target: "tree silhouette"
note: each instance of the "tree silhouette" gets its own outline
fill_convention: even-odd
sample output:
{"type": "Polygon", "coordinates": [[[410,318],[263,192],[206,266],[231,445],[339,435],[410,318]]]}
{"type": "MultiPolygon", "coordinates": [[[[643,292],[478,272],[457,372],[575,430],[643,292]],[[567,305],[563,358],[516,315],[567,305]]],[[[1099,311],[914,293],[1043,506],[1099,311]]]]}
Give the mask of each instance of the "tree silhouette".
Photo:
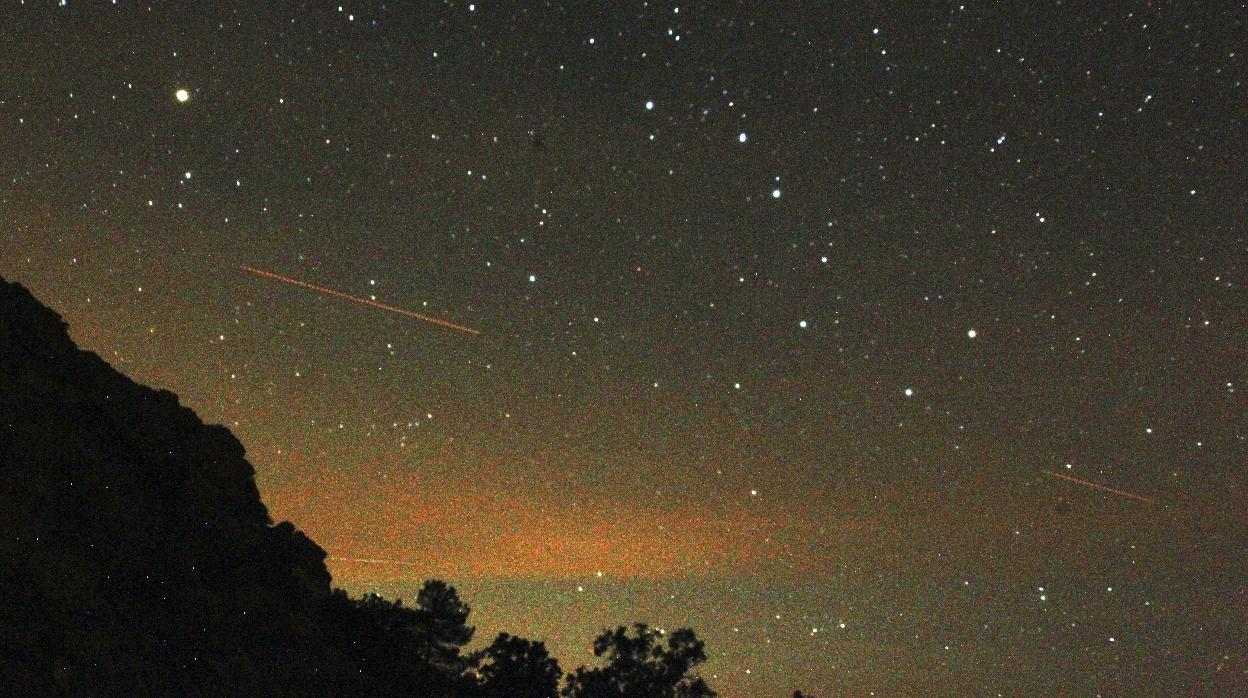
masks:
{"type": "Polygon", "coordinates": [[[485,662],[478,671],[482,698],[553,698],[557,695],[562,672],[556,660],[550,656],[544,644],[501,633],[495,639],[490,646],[478,653],[477,658],[485,662]]]}
{"type": "Polygon", "coordinates": [[[460,649],[471,639],[474,629],[465,625],[470,609],[459,598],[454,588],[434,579],[425,583],[412,607],[404,606],[401,599],[391,601],[374,594],[351,600],[342,590],[336,590],[323,616],[323,624],[339,665],[328,670],[329,674],[343,677],[338,693],[376,696],[447,695],[466,695],[472,684],[465,674],[470,659],[460,654],[460,649]]]}
{"type": "Polygon", "coordinates": [[[628,628],[623,626],[606,631],[595,640],[593,650],[596,657],[605,657],[608,663],[605,667],[589,668],[582,667],[569,676],[562,694],[568,698],[711,698],[717,694],[700,678],[688,674],[694,667],[707,659],[703,644],[691,629],[681,629],[669,634],[640,623],[628,628]],[[661,641],[665,636],[668,640],[665,647],[661,641]]]}
{"type": "Polygon", "coordinates": [[[445,672],[458,674],[467,668],[467,660],[458,653],[472,638],[476,628],[465,625],[471,608],[460,600],[454,587],[439,580],[428,580],[417,595],[413,620],[409,628],[417,644],[418,650],[432,665],[445,672]]]}

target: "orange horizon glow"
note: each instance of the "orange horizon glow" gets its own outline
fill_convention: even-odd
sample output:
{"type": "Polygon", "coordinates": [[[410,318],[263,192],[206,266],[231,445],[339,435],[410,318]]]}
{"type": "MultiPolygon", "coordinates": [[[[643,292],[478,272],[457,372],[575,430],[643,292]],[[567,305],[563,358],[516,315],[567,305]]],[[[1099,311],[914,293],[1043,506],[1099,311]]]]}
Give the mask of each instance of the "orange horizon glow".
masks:
{"type": "MultiPolygon", "coordinates": [[[[522,494],[502,497],[469,491],[429,491],[412,477],[396,477],[348,498],[341,493],[353,483],[304,481],[266,493],[265,498],[275,518],[290,519],[328,552],[327,563],[335,579],[345,583],[394,581],[422,575],[446,578],[487,577],[539,578],[572,577],[649,578],[674,577],[707,573],[742,573],[780,558],[806,558],[792,553],[809,548],[815,536],[811,526],[782,511],[751,511],[748,506],[717,507],[711,510],[653,505],[553,502],[522,494]]],[[[837,544],[870,533],[872,527],[853,521],[827,528],[826,534],[837,544]]]]}

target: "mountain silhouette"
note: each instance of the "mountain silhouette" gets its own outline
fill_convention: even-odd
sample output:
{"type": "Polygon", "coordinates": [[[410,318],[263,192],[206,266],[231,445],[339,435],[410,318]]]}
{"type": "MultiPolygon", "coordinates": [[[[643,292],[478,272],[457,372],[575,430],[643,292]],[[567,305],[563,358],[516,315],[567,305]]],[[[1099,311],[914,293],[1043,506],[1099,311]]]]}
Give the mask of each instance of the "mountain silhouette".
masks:
{"type": "Polygon", "coordinates": [[[558,691],[563,672],[543,644],[502,633],[484,650],[466,652],[475,630],[468,622],[470,610],[450,584],[428,580],[409,606],[370,594],[358,599],[332,588],[323,550],[288,522],[273,523],[260,496],[242,445],[225,427],[205,424],[172,393],[139,385],[71,341],[64,321],[21,286],[0,279],[0,696],[349,696],[447,698],[575,698],[667,698],[716,695],[691,670],[707,658],[701,641],[687,628],[665,635],[642,624],[605,630],[593,646],[606,665],[578,669],[558,691]]]}
{"type": "Polygon", "coordinates": [[[242,446],[223,426],[206,425],[171,392],[140,386],[71,341],[64,321],[21,286],[0,279],[0,686],[20,687],[23,695],[228,694],[241,688],[273,695],[308,693],[307,680],[324,661],[316,620],[331,591],[324,551],[289,523],[274,524],[261,500],[242,446]]]}

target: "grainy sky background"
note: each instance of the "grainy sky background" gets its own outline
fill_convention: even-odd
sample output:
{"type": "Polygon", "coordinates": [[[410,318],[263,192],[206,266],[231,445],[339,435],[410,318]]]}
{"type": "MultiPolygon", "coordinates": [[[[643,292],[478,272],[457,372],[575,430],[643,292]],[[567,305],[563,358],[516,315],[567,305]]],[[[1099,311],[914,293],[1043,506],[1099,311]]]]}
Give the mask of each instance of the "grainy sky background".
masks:
{"type": "Polygon", "coordinates": [[[820,695],[1229,695],[1248,686],[1246,477],[1248,126],[1248,11],[1242,3],[343,3],[140,3],[10,2],[0,21],[0,268],[66,316],[75,339],[139,381],[174,390],[206,419],[227,424],[247,446],[266,503],[326,547],[337,584],[409,598],[424,577],[447,578],[474,607],[481,640],[503,630],[548,641],[566,669],[589,660],[589,641],[602,627],[639,620],[663,627],[692,626],[709,642],[708,681],[729,698],[811,691],[820,695]],[[243,264],[473,327],[476,337],[244,272],[243,264]],[[1117,495],[1051,475],[1062,474],[1150,499],[1117,495]]]}

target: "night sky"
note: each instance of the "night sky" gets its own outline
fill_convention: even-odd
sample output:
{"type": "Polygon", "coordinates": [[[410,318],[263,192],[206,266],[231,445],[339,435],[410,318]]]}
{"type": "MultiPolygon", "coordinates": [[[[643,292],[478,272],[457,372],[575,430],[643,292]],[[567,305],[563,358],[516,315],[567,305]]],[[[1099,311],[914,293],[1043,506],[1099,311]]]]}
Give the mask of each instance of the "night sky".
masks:
{"type": "Polygon", "coordinates": [[[1248,167],[1248,8],[1233,2],[815,3],[239,3],[34,2],[8,3],[0,21],[0,271],[64,315],[76,341],[139,381],[172,390],[207,420],[226,424],[246,446],[274,519],[290,519],[326,549],[337,585],[407,598],[430,576],[458,586],[485,641],[502,630],[546,641],[566,669],[585,663],[600,628],[636,621],[697,630],[712,656],[702,675],[725,696],[846,695],[1231,695],[1248,688],[1248,167]],[[479,330],[475,335],[244,271],[244,265],[479,330]]]}

